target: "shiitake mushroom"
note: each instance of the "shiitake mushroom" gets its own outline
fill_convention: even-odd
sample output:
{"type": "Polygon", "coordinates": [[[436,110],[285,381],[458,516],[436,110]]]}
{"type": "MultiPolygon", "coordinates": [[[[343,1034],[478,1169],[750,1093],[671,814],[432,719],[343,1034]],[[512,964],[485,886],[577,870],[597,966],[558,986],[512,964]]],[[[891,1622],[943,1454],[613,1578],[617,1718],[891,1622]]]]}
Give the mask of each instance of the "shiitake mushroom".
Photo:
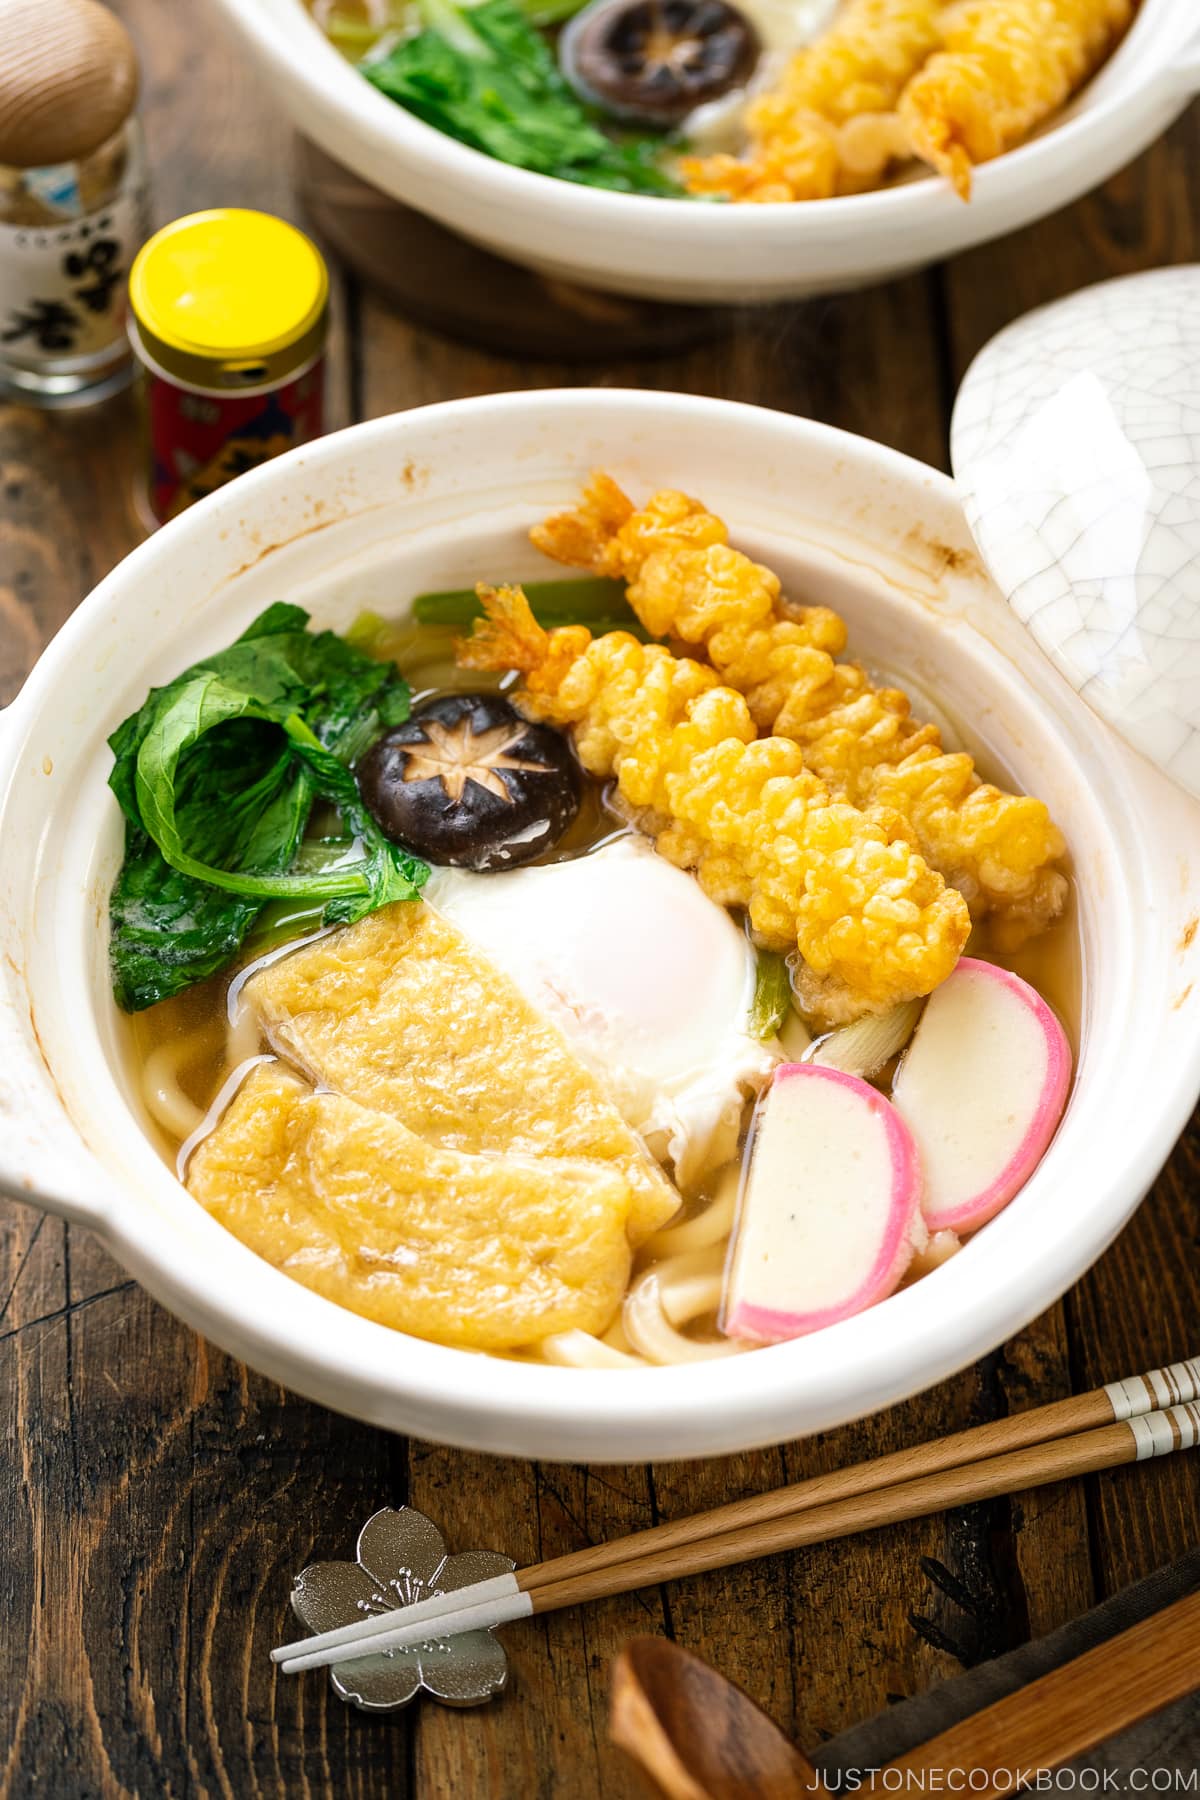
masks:
{"type": "Polygon", "coordinates": [[[697,107],[745,84],[759,59],[762,47],[756,30],[744,14],[725,0],[593,0],[564,30],[559,41],[559,60],[564,74],[581,98],[617,119],[664,129],[676,125],[697,107]]]}
{"type": "Polygon", "coordinates": [[[580,772],[564,736],[551,728],[526,722],[499,693],[441,695],[416,707],[406,722],[385,732],[357,763],[356,776],[363,801],[387,836],[434,864],[459,866],[478,871],[511,868],[530,861],[557,843],[577,814],[581,795],[580,772]]]}

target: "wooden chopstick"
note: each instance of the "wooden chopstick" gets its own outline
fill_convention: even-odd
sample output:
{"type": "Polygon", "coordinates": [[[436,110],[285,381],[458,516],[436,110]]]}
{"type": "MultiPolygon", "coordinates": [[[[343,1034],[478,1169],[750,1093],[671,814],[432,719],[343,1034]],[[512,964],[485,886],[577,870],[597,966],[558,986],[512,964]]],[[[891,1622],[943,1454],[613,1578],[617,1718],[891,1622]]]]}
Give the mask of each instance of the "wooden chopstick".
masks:
{"type": "MultiPolygon", "coordinates": [[[[548,1582],[617,1565],[655,1551],[674,1549],[747,1525],[778,1518],[916,1478],[1200,1398],[1200,1361],[1198,1357],[922,1444],[635,1533],[528,1567],[518,1577],[523,1591],[530,1591],[548,1582]]],[[[381,1630],[459,1610],[466,1603],[500,1597],[513,1590],[513,1577],[502,1577],[275,1648],[271,1659],[282,1663],[317,1650],[373,1637],[381,1630]]]]}
{"type": "Polygon", "coordinates": [[[435,1615],[405,1608],[399,1625],[386,1615],[360,1624],[369,1628],[331,1644],[331,1633],[310,1641],[282,1662],[285,1673],[325,1666],[469,1630],[482,1629],[766,1555],[834,1539],[971,1502],[1189,1448],[1200,1441],[1200,1404],[1184,1403],[957,1466],[781,1515],[775,1510],[776,1493],[748,1503],[753,1515],[731,1530],[644,1549],[654,1530],[620,1542],[642,1550],[619,1561],[581,1567],[579,1552],[484,1585],[493,1592],[480,1600],[478,1590],[466,1589],[451,1597],[452,1608],[435,1615]]]}
{"type": "Polygon", "coordinates": [[[936,1440],[744,1499],[528,1567],[520,1577],[526,1592],[569,1575],[582,1574],[705,1540],[728,1531],[776,1519],[1061,1438],[1200,1398],[1200,1357],[1077,1396],[1073,1396],[936,1440]]]}
{"type": "Polygon", "coordinates": [[[1191,1404],[1147,1415],[1163,1424],[1145,1449],[1136,1428],[1148,1420],[1130,1420],[943,1471],[792,1515],[759,1520],[712,1538],[657,1552],[612,1567],[545,1581],[527,1593],[536,1614],[819,1542],[823,1542],[1022,1489],[1045,1485],[1194,1445],[1200,1438],[1200,1406],[1191,1404]]]}
{"type": "Polygon", "coordinates": [[[971,1800],[1001,1800],[1030,1776],[1062,1765],[1194,1691],[1200,1684],[1200,1595],[1199,1591],[1180,1600],[954,1726],[890,1764],[866,1780],[858,1790],[860,1796],[923,1789],[920,1780],[895,1781],[892,1771],[901,1771],[906,1778],[954,1769],[971,1771],[971,1800]],[[987,1786],[976,1782],[986,1774],[987,1786]]]}

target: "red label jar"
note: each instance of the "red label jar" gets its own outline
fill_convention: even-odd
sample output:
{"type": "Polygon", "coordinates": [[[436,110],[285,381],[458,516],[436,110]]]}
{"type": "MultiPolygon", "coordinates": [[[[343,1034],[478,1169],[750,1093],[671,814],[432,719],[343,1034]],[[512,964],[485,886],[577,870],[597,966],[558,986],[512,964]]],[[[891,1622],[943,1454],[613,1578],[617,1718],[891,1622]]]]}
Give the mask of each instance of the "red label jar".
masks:
{"type": "Polygon", "coordinates": [[[218,209],[177,220],[150,239],[135,261],[129,278],[130,338],[142,368],[150,507],[161,523],[246,470],[320,435],[323,428],[323,355],[327,324],[328,276],[321,254],[303,233],[280,219],[244,209],[218,209]]]}

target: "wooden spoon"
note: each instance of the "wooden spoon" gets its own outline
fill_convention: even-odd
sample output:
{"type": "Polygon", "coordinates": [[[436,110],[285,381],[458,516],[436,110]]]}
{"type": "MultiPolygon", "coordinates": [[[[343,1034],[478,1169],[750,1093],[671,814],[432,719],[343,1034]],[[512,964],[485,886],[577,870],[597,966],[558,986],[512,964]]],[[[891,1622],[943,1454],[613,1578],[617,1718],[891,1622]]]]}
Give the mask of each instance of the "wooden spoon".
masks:
{"type": "Polygon", "coordinates": [[[641,1637],[627,1643],[613,1664],[610,1703],[610,1736],[668,1800],[794,1800],[815,1788],[816,1770],[746,1693],[696,1656],[664,1638],[641,1637]]]}
{"type": "MultiPolygon", "coordinates": [[[[1195,1592],[973,1715],[875,1773],[859,1789],[860,1800],[895,1789],[885,1778],[893,1770],[908,1778],[969,1768],[971,1800],[1005,1800],[1019,1784],[1021,1769],[1052,1770],[1200,1688],[1200,1592],[1195,1592]]],[[[816,1789],[814,1768],[745,1693],[698,1658],[663,1638],[640,1638],[627,1645],[614,1664],[610,1714],[611,1736],[670,1800],[788,1800],[816,1789]]]]}

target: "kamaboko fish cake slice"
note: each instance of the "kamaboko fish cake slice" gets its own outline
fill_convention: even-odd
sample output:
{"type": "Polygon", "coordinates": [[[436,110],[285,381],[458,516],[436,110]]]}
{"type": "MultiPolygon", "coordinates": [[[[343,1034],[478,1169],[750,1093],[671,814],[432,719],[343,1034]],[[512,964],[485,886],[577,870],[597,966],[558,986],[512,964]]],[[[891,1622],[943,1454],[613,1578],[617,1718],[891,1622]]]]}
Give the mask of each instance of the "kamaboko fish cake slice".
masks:
{"type": "Polygon", "coordinates": [[[513,699],[525,716],[570,728],[584,770],[601,779],[615,775],[620,802],[670,861],[694,871],[710,898],[745,909],[760,940],[774,949],[800,952],[794,980],[804,1008],[835,1024],[932,990],[951,972],[971,925],[965,902],[886,821],[835,798],[805,764],[797,743],[781,737],[760,739],[744,696],[722,683],[714,669],[619,631],[594,638],[582,625],[547,631],[538,624],[521,589],[478,589],[487,615],[457,650],[462,665],[479,669],[518,669],[525,680],[513,699]]]}
{"type": "Polygon", "coordinates": [[[319,1083],[394,1118],[436,1146],[463,1152],[593,1160],[618,1171],[629,1189],[630,1236],[635,1243],[665,1223],[679,1207],[679,1196],[621,1116],[599,1081],[574,1055],[555,1026],[526,1001],[516,986],[424,902],[407,902],[382,909],[268,964],[246,984],[245,997],[260,1015],[272,1045],[319,1083]]]}
{"type": "Polygon", "coordinates": [[[315,1091],[277,1064],[255,1067],[214,1130],[194,1153],[187,1174],[188,1189],[219,1223],[272,1266],[325,1297],[378,1323],[442,1343],[480,1351],[509,1352],[563,1330],[604,1331],[620,1304],[630,1269],[629,1185],[615,1164],[548,1157],[467,1155],[426,1143],[394,1118],[333,1093],[315,1091]]]}
{"type": "Polygon", "coordinates": [[[1015,147],[1069,100],[1108,56],[1131,22],[1136,0],[970,0],[947,13],[944,46],[907,85],[898,108],[914,153],[948,176],[963,199],[970,197],[973,167],[1015,147]]]}
{"type": "Polygon", "coordinates": [[[937,726],[915,720],[904,692],[875,684],[859,664],[841,658],[847,636],[843,620],[829,608],[799,606],[784,600],[779,576],[729,544],[726,524],[699,501],[674,490],[660,490],[639,510],[608,476],[596,474],[573,512],[546,520],[530,533],[537,548],[560,561],[627,581],[629,603],[649,632],[701,649],[723,682],[744,695],[757,729],[799,744],[805,765],[837,799],[890,815],[931,866],[963,893],[974,916],[993,915],[1000,939],[1014,944],[1051,923],[1064,906],[1068,883],[1055,865],[1066,847],[1043,802],[981,782],[969,753],[944,750],[937,726]]]}

